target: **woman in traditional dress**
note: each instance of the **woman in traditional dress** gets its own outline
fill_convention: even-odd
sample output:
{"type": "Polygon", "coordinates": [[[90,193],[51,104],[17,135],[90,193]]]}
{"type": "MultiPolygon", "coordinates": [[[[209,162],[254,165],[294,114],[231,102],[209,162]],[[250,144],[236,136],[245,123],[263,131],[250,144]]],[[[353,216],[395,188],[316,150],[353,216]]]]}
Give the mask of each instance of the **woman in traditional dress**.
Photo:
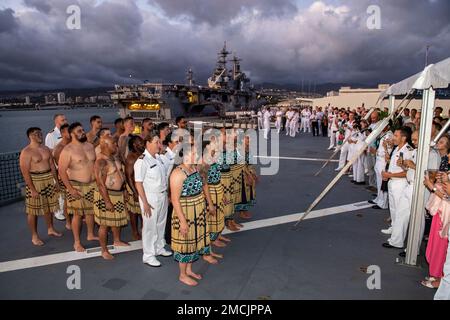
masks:
{"type": "MultiPolygon", "coordinates": [[[[193,145],[183,147],[183,163],[173,170],[170,178],[171,198],[174,210],[172,216],[172,235],[171,246],[174,253],[174,258],[179,264],[180,273],[179,278],[180,281],[190,286],[196,286],[202,276],[193,272],[192,267],[192,263],[199,259],[199,255],[203,255],[204,260],[210,263],[217,263],[216,259],[210,255],[210,237],[208,228],[206,200],[210,197],[205,197],[203,181],[199,173],[196,168],[197,160],[197,154],[193,145]]],[[[214,207],[210,202],[209,204],[210,209],[214,207]]]]}
{"type": "Polygon", "coordinates": [[[219,166],[221,173],[221,183],[223,187],[224,191],[224,196],[226,200],[224,204],[225,225],[228,229],[232,231],[236,231],[240,230],[239,226],[234,220],[234,189],[236,185],[233,179],[233,175],[231,171],[231,168],[234,162],[234,150],[230,150],[227,150],[227,145],[228,147],[232,146],[234,148],[234,144],[230,142],[234,139],[232,134],[228,135],[224,127],[221,135],[223,147],[218,159],[219,166]]]}
{"type": "Polygon", "coordinates": [[[242,186],[241,198],[241,202],[235,206],[235,210],[240,213],[240,217],[244,219],[250,219],[252,216],[249,210],[256,202],[256,186],[257,178],[256,171],[253,166],[250,162],[251,157],[250,152],[250,137],[245,135],[244,141],[245,163],[241,180],[242,186]]]}
{"type": "MultiPolygon", "coordinates": [[[[217,247],[225,247],[226,245],[219,237],[225,226],[224,205],[224,194],[223,187],[221,183],[221,174],[219,166],[217,162],[217,157],[215,143],[209,141],[203,143],[204,154],[202,163],[199,167],[199,171],[202,177],[211,201],[214,207],[214,214],[208,215],[208,224],[210,235],[211,244],[217,247]]],[[[223,255],[215,253],[211,250],[211,255],[216,258],[223,258],[223,255]]]]}

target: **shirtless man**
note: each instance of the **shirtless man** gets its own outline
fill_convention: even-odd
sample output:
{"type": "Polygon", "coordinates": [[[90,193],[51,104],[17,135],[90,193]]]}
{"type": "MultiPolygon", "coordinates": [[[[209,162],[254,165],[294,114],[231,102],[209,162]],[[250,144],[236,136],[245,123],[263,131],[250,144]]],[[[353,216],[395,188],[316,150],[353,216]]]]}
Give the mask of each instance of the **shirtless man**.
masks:
{"type": "Polygon", "coordinates": [[[95,146],[99,145],[98,144],[98,135],[97,135],[99,131],[102,127],[102,120],[100,116],[95,115],[90,118],[90,123],[91,129],[87,134],[86,132],[87,141],[95,146]]]}
{"type": "Polygon", "coordinates": [[[138,192],[136,188],[134,177],[134,165],[137,159],[144,153],[145,149],[145,141],[139,136],[132,136],[129,141],[129,153],[126,159],[125,166],[125,171],[127,186],[127,191],[129,194],[127,205],[128,210],[132,229],[133,239],[136,240],[140,240],[141,236],[138,230],[138,218],[141,214],[141,211],[139,201],[139,196],[138,192]]]}
{"type": "Polygon", "coordinates": [[[140,136],[143,140],[148,134],[150,134],[154,128],[154,124],[150,118],[144,118],[142,122],[142,131],[140,135],[140,136]]]}
{"type": "Polygon", "coordinates": [[[59,187],[57,181],[56,169],[51,154],[50,149],[42,144],[43,138],[41,128],[33,127],[27,130],[27,135],[30,141],[29,145],[24,148],[20,154],[20,168],[26,184],[26,198],[25,203],[26,207],[27,219],[32,235],[32,243],[37,246],[41,246],[45,243],[39,237],[37,231],[37,217],[44,215],[47,225],[48,235],[59,237],[63,235],[54,229],[53,222],[52,213],[59,209],[59,187]]]}
{"type": "Polygon", "coordinates": [[[117,151],[117,147],[112,137],[103,137],[100,141],[101,152],[96,159],[94,167],[95,176],[98,187],[94,193],[95,204],[94,208],[95,216],[95,221],[99,226],[99,237],[103,259],[109,260],[114,259],[108,250],[107,243],[108,229],[111,228],[114,239],[114,246],[127,246],[130,244],[120,241],[120,228],[128,224],[124,195],[124,189],[125,177],[122,171],[122,165],[114,156],[117,151]]]}
{"type": "Polygon", "coordinates": [[[124,130],[124,120],[121,118],[119,118],[114,121],[115,130],[115,134],[114,132],[113,138],[116,143],[118,143],[119,137],[123,134],[124,130]]]}
{"type": "MultiPolygon", "coordinates": [[[[108,128],[102,128],[98,131],[97,135],[98,141],[99,142],[102,138],[107,136],[112,137],[111,130],[108,128]]],[[[98,143],[98,144],[95,148],[95,152],[97,156],[101,151],[101,149],[99,143],[98,143]]],[[[114,138],[113,139],[114,141],[114,138]]]]}
{"type": "Polygon", "coordinates": [[[99,240],[94,234],[94,212],[93,208],[94,198],[94,191],[96,187],[94,177],[94,171],[95,155],[94,146],[87,142],[87,137],[80,123],[76,122],[70,125],[68,129],[71,137],[71,141],[61,152],[58,164],[58,168],[59,174],[67,190],[67,210],[69,215],[72,215],[72,230],[74,237],[74,249],[78,252],[86,251],[81,244],[80,237],[82,218],[85,217],[87,228],[87,241],[99,240]]]}
{"type": "Polygon", "coordinates": [[[130,136],[133,132],[135,128],[134,118],[130,117],[126,117],[124,120],[124,132],[120,136],[117,143],[119,148],[119,158],[123,164],[124,163],[125,163],[127,155],[128,155],[128,143],[130,136]]]}
{"type": "MultiPolygon", "coordinates": [[[[70,143],[71,139],[68,130],[69,126],[67,123],[60,126],[61,137],[62,137],[59,143],[55,147],[53,151],[53,156],[56,167],[57,165],[62,151],[65,146],[70,143]]],[[[71,230],[71,221],[70,217],[67,212],[67,205],[65,195],[66,190],[63,182],[58,175],[58,180],[60,191],[60,195],[63,199],[63,212],[66,219],[66,224],[65,226],[67,230],[71,230]]]]}

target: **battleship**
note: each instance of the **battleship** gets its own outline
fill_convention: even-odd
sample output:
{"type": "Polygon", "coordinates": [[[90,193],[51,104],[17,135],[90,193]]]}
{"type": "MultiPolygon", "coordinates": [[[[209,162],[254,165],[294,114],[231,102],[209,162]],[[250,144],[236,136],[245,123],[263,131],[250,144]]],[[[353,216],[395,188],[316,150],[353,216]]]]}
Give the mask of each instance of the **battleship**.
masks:
{"type": "Polygon", "coordinates": [[[128,85],[115,84],[114,91],[110,91],[112,101],[119,108],[121,117],[130,115],[137,120],[149,117],[156,120],[169,120],[181,116],[190,118],[203,117],[225,117],[227,112],[244,111],[250,111],[255,110],[267,100],[259,94],[250,83],[250,79],[241,68],[241,60],[235,53],[230,61],[228,58],[232,53],[228,50],[225,42],[223,48],[218,54],[216,66],[211,77],[207,78],[207,85],[203,86],[196,84],[192,67],[187,70],[185,84],[163,83],[148,83],[128,85]],[[227,66],[231,61],[232,67],[227,66]]]}

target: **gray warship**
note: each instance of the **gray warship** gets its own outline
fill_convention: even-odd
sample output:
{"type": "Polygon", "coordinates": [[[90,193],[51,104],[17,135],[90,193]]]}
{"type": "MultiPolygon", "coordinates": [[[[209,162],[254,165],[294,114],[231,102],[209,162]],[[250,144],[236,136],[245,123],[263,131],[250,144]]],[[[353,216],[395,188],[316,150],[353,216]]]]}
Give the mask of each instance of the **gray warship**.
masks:
{"type": "Polygon", "coordinates": [[[227,112],[254,110],[267,100],[261,97],[250,83],[250,80],[241,68],[241,60],[234,54],[231,60],[227,59],[232,53],[228,50],[225,42],[223,48],[218,54],[216,65],[212,75],[207,81],[207,85],[197,85],[194,78],[194,73],[191,67],[186,73],[186,84],[160,83],[147,83],[127,85],[115,85],[114,91],[110,91],[112,101],[119,108],[121,117],[130,115],[138,120],[148,117],[157,120],[169,120],[179,116],[184,116],[190,118],[197,118],[208,117],[221,118],[225,117],[227,112]],[[229,61],[233,65],[228,68],[229,61]]]}

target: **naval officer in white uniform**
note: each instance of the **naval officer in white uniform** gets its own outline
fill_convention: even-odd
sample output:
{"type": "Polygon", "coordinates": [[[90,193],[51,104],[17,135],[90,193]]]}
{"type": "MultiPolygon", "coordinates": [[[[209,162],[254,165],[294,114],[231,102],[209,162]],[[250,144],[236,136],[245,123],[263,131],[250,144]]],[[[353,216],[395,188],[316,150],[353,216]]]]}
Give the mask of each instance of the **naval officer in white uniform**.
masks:
{"type": "Polygon", "coordinates": [[[407,143],[410,141],[411,133],[406,127],[396,130],[393,137],[394,145],[397,145],[392,154],[387,172],[383,171],[382,174],[383,179],[389,179],[388,186],[389,204],[392,226],[387,230],[382,233],[391,234],[391,236],[387,243],[383,243],[383,247],[388,248],[403,248],[403,241],[401,240],[401,236],[405,219],[409,218],[409,214],[411,202],[411,198],[408,194],[409,185],[407,178],[407,168],[403,168],[400,164],[399,159],[408,160],[412,160],[413,156],[413,148],[407,143]]]}
{"type": "Polygon", "coordinates": [[[268,140],[270,129],[270,122],[271,114],[269,108],[268,108],[264,111],[263,116],[263,121],[264,135],[264,139],[268,140]]]}
{"type": "Polygon", "coordinates": [[[159,138],[156,134],[152,133],[146,136],[146,149],[144,153],[136,162],[134,166],[136,187],[138,190],[143,222],[142,236],[143,252],[143,262],[153,267],[158,267],[162,265],[155,256],[162,256],[167,257],[172,255],[172,252],[165,249],[166,242],[164,238],[165,227],[168,207],[167,178],[167,169],[158,154],[161,149],[161,142],[159,138]]]}
{"type": "MultiPolygon", "coordinates": [[[[47,134],[45,140],[45,146],[49,148],[52,153],[56,146],[62,139],[60,128],[62,125],[67,123],[66,117],[62,114],[57,114],[53,117],[55,126],[54,129],[47,134]]],[[[64,200],[62,196],[59,196],[59,201],[60,209],[53,214],[57,220],[65,220],[64,211],[64,200]]]]}

